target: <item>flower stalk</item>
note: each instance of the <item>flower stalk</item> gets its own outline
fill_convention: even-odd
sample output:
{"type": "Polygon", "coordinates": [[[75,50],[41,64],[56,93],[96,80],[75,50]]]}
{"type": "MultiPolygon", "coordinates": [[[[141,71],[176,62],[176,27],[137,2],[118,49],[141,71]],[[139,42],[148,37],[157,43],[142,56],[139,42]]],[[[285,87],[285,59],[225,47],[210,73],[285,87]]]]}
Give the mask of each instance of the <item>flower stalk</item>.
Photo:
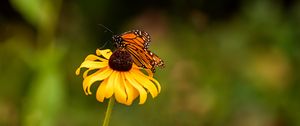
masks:
{"type": "Polygon", "coordinates": [[[103,126],[108,126],[110,121],[110,118],[114,104],[115,100],[114,97],[110,97],[106,112],[103,124],[103,126]]]}

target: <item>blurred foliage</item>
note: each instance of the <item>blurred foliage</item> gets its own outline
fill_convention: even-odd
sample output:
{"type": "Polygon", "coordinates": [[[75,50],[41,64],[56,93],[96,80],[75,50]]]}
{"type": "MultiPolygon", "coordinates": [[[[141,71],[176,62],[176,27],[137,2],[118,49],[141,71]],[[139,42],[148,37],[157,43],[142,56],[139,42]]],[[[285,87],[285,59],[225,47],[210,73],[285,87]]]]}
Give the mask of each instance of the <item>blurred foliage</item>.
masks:
{"type": "MultiPolygon", "coordinates": [[[[95,1],[27,0],[0,1],[0,81],[2,85],[0,92],[0,125],[7,126],[25,125],[29,126],[36,125],[46,126],[61,125],[75,126],[88,125],[100,125],[103,120],[107,102],[101,103],[97,102],[94,96],[85,96],[81,86],[83,78],[75,76],[75,70],[88,54],[95,52],[96,48],[113,48],[111,41],[112,34],[97,24],[103,24],[117,34],[133,29],[142,29],[148,32],[152,38],[150,49],[165,60],[166,68],[157,70],[155,76],[162,86],[162,91],[157,98],[153,99],[149,97],[144,105],[134,104],[128,107],[120,104],[116,104],[112,114],[111,125],[131,126],[136,125],[176,125],[183,126],[190,125],[221,126],[300,126],[300,99],[299,72],[300,55],[299,44],[300,28],[300,2],[295,0],[230,0],[226,1],[216,0],[160,1],[124,1],[120,0],[104,1],[95,1]]],[[[97,90],[95,85],[93,89],[93,93],[97,90]]]]}

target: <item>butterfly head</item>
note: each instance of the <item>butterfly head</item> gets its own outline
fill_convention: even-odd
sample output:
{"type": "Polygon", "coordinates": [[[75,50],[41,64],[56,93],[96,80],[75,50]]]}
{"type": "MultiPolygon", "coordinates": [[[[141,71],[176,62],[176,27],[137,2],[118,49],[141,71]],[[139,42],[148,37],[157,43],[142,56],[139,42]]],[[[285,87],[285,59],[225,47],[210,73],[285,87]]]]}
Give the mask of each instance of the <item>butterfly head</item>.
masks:
{"type": "Polygon", "coordinates": [[[114,43],[117,48],[121,47],[123,39],[122,40],[121,36],[117,35],[114,35],[112,38],[114,43]]]}

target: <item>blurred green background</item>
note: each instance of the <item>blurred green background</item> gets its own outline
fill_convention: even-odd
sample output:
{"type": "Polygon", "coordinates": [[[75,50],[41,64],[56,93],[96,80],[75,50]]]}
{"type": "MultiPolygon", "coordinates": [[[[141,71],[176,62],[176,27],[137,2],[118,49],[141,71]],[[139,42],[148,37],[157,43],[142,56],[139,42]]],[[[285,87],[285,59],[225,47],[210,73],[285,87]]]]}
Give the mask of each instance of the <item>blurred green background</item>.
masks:
{"type": "Polygon", "coordinates": [[[90,126],[101,125],[104,117],[107,101],[103,103],[97,102],[94,95],[98,84],[92,86],[93,96],[85,96],[82,87],[82,76],[75,76],[75,71],[87,55],[95,52],[96,48],[113,48],[111,41],[112,34],[98,24],[104,25],[117,34],[133,29],[142,29],[148,32],[152,38],[150,49],[161,57],[165,62],[166,68],[157,70],[155,77],[162,84],[162,90],[158,97],[153,99],[149,96],[145,105],[138,105],[138,100],[131,106],[116,104],[112,114],[111,121],[111,126],[151,126],[155,125],[164,126],[168,125],[183,126],[300,126],[300,77],[299,73],[300,53],[300,2],[296,0],[170,0],[163,1],[157,0],[148,1],[144,0],[129,1],[123,0],[100,1],[77,0],[1,0],[0,8],[0,126],[90,126]]]}

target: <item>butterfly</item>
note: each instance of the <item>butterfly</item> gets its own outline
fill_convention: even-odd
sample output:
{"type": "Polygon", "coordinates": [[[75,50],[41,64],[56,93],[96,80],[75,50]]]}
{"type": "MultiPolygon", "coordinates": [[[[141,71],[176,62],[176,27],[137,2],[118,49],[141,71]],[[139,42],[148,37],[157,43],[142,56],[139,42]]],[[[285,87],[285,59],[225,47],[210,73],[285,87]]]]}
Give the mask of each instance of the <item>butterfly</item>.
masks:
{"type": "Polygon", "coordinates": [[[150,42],[151,41],[150,36],[147,32],[140,30],[132,30],[123,33],[120,35],[114,35],[112,38],[115,45],[118,49],[125,49],[131,56],[133,60],[133,61],[137,66],[142,67],[146,69],[151,69],[154,74],[155,71],[155,67],[164,67],[164,63],[162,59],[160,58],[155,54],[149,50],[148,49],[150,42]]]}

